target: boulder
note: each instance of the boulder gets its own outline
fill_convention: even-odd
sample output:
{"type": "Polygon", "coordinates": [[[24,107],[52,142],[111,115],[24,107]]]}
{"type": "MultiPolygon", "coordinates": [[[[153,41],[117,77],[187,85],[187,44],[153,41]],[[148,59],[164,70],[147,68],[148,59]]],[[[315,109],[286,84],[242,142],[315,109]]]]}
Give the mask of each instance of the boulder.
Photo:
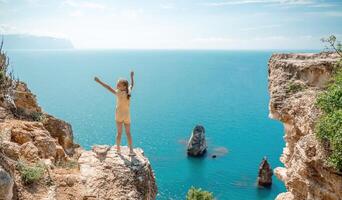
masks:
{"type": "Polygon", "coordinates": [[[51,136],[59,140],[58,141],[58,142],[63,148],[68,155],[70,155],[74,153],[74,149],[73,136],[72,128],[70,124],[62,120],[56,118],[50,115],[46,115],[43,121],[43,124],[45,128],[49,131],[51,136]]]}
{"type": "Polygon", "coordinates": [[[32,141],[32,137],[31,132],[23,129],[19,127],[16,127],[11,130],[11,141],[12,141],[19,144],[23,144],[27,142],[32,141]]]}
{"type": "Polygon", "coordinates": [[[7,141],[3,141],[1,144],[1,149],[5,155],[14,160],[18,160],[19,156],[19,152],[20,146],[17,144],[13,142],[7,141]]]}
{"type": "Polygon", "coordinates": [[[59,161],[65,161],[67,158],[64,150],[60,145],[56,145],[56,160],[59,161]]]}
{"type": "MultiPolygon", "coordinates": [[[[134,199],[149,200],[156,199],[157,191],[157,187],[154,175],[149,160],[144,155],[142,149],[138,148],[133,149],[137,156],[129,156],[129,148],[125,146],[121,146],[121,154],[118,154],[115,147],[111,147],[104,145],[92,147],[92,151],[83,151],[78,161],[80,168],[80,176],[82,187],[84,187],[83,194],[84,199],[134,199]]],[[[70,180],[65,180],[67,185],[71,185],[70,180]]]]}
{"type": "Polygon", "coordinates": [[[8,172],[6,172],[0,165],[0,199],[3,200],[11,200],[13,196],[13,187],[14,183],[13,179],[8,172]]]}
{"type": "Polygon", "coordinates": [[[196,125],[196,126],[193,130],[190,138],[188,142],[187,149],[187,154],[190,156],[195,156],[195,157],[204,155],[206,151],[207,147],[205,136],[205,131],[204,127],[200,125],[196,125]]]}
{"type": "Polygon", "coordinates": [[[272,184],[272,177],[273,173],[272,169],[269,164],[266,157],[265,156],[262,160],[262,161],[259,166],[258,179],[257,177],[258,186],[266,187],[270,187],[272,184]]]}
{"type": "Polygon", "coordinates": [[[26,114],[34,113],[38,113],[42,112],[42,110],[37,103],[36,98],[36,96],[28,89],[27,85],[23,82],[18,82],[14,92],[14,101],[16,108],[21,110],[26,114]]]}
{"type": "Polygon", "coordinates": [[[41,136],[36,137],[34,143],[37,148],[38,148],[39,152],[39,156],[42,158],[51,158],[51,157],[55,158],[57,153],[57,145],[55,139],[54,139],[50,137],[41,135],[41,136]]]}
{"type": "Polygon", "coordinates": [[[30,162],[37,162],[39,160],[38,149],[33,143],[34,142],[27,142],[20,146],[20,158],[21,158],[30,162]]]}
{"type": "Polygon", "coordinates": [[[283,192],[285,193],[280,193],[276,198],[275,200],[294,200],[294,198],[291,192],[283,192]]]}

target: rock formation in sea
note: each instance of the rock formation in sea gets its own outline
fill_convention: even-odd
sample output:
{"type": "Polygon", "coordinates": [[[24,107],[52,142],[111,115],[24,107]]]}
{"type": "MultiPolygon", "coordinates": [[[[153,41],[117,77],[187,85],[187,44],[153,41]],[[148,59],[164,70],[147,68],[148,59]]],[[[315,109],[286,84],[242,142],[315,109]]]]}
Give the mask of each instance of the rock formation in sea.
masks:
{"type": "Polygon", "coordinates": [[[187,149],[187,153],[189,156],[193,156],[195,157],[204,155],[206,152],[207,146],[205,136],[205,131],[204,127],[200,125],[196,125],[192,132],[191,136],[188,142],[187,149]]]}
{"type": "MultiPolygon", "coordinates": [[[[95,145],[91,151],[84,151],[79,145],[75,143],[72,128],[70,124],[44,112],[37,102],[35,97],[28,88],[26,84],[20,81],[15,81],[8,76],[0,76],[0,83],[0,199],[11,200],[62,200],[123,199],[152,200],[156,198],[157,188],[152,168],[149,161],[145,156],[142,149],[136,148],[135,151],[137,155],[133,157],[128,157],[127,147],[122,147],[122,154],[118,155],[113,149],[108,146],[95,145]],[[35,180],[34,176],[39,177],[35,180]]],[[[6,56],[0,52],[0,70],[4,70],[6,56]]]]}
{"type": "Polygon", "coordinates": [[[265,187],[270,187],[272,184],[272,176],[273,174],[272,169],[268,162],[266,157],[264,157],[261,162],[259,166],[257,182],[258,182],[258,186],[265,187]]]}
{"type": "Polygon", "coordinates": [[[287,189],[287,193],[282,193],[278,195],[277,200],[296,200],[309,199],[342,200],[342,174],[333,169],[326,164],[327,156],[324,148],[317,139],[314,132],[315,122],[321,114],[320,110],[316,108],[315,103],[318,94],[324,89],[332,74],[333,67],[340,57],[336,54],[330,53],[322,53],[316,54],[306,53],[304,54],[273,54],[269,61],[269,91],[270,95],[269,110],[269,116],[274,119],[281,121],[284,125],[285,134],[284,139],[286,143],[282,155],[280,159],[285,167],[278,167],[273,171],[277,177],[284,182],[287,189]]]}

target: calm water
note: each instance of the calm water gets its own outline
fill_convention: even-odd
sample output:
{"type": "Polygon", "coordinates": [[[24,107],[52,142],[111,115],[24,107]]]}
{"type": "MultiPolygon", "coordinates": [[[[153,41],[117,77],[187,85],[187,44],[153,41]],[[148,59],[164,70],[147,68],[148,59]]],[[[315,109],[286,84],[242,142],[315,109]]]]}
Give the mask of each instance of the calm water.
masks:
{"type": "Polygon", "coordinates": [[[277,194],[285,190],[283,184],[274,177],[274,186],[269,190],[260,190],[255,187],[258,166],[263,156],[267,155],[273,168],[280,165],[279,159],[283,146],[283,129],[281,124],[268,118],[267,65],[271,52],[261,51],[141,51],[125,50],[75,51],[8,51],[16,75],[28,84],[30,88],[38,97],[39,104],[48,112],[67,121],[72,124],[76,141],[86,148],[90,148],[94,144],[114,144],[115,132],[114,115],[115,97],[93,81],[95,75],[113,86],[119,77],[129,77],[129,70],[134,69],[136,76],[136,85],[131,100],[132,124],[132,132],[135,145],[143,148],[151,163],[156,175],[159,191],[158,199],[183,199],[189,187],[193,185],[212,191],[219,200],[274,199],[277,194]],[[200,160],[186,157],[184,141],[188,138],[193,127],[198,123],[205,125],[209,148],[209,155],[221,148],[229,152],[215,159],[208,157],[200,160]]]}

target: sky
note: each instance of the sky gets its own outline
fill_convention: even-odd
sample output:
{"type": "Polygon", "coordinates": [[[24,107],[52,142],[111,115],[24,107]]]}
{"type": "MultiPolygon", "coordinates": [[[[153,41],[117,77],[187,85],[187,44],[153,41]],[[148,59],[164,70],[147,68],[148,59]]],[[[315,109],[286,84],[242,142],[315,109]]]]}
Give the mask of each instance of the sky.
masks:
{"type": "Polygon", "coordinates": [[[342,0],[147,0],[22,0],[0,0],[0,34],[26,34],[66,38],[72,42],[75,48],[84,49],[115,49],[119,48],[136,49],[319,49],[323,47],[319,39],[333,34],[342,40],[342,0]]]}

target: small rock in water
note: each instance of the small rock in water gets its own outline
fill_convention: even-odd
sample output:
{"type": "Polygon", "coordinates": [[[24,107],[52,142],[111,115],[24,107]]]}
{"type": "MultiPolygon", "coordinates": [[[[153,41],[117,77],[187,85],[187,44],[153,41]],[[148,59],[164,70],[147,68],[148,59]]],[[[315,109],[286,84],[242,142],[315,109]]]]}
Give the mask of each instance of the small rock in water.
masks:
{"type": "Polygon", "coordinates": [[[273,173],[272,169],[269,164],[266,157],[265,156],[259,166],[258,179],[257,177],[258,182],[258,186],[266,187],[270,187],[272,184],[272,177],[273,173]]]}
{"type": "Polygon", "coordinates": [[[196,125],[196,126],[193,130],[187,146],[187,154],[190,156],[199,157],[197,156],[202,156],[205,154],[207,147],[205,136],[205,131],[204,127],[200,125],[196,125]]]}
{"type": "Polygon", "coordinates": [[[213,149],[213,154],[215,154],[217,156],[223,156],[227,154],[228,154],[228,149],[225,147],[217,147],[213,149]]]}

